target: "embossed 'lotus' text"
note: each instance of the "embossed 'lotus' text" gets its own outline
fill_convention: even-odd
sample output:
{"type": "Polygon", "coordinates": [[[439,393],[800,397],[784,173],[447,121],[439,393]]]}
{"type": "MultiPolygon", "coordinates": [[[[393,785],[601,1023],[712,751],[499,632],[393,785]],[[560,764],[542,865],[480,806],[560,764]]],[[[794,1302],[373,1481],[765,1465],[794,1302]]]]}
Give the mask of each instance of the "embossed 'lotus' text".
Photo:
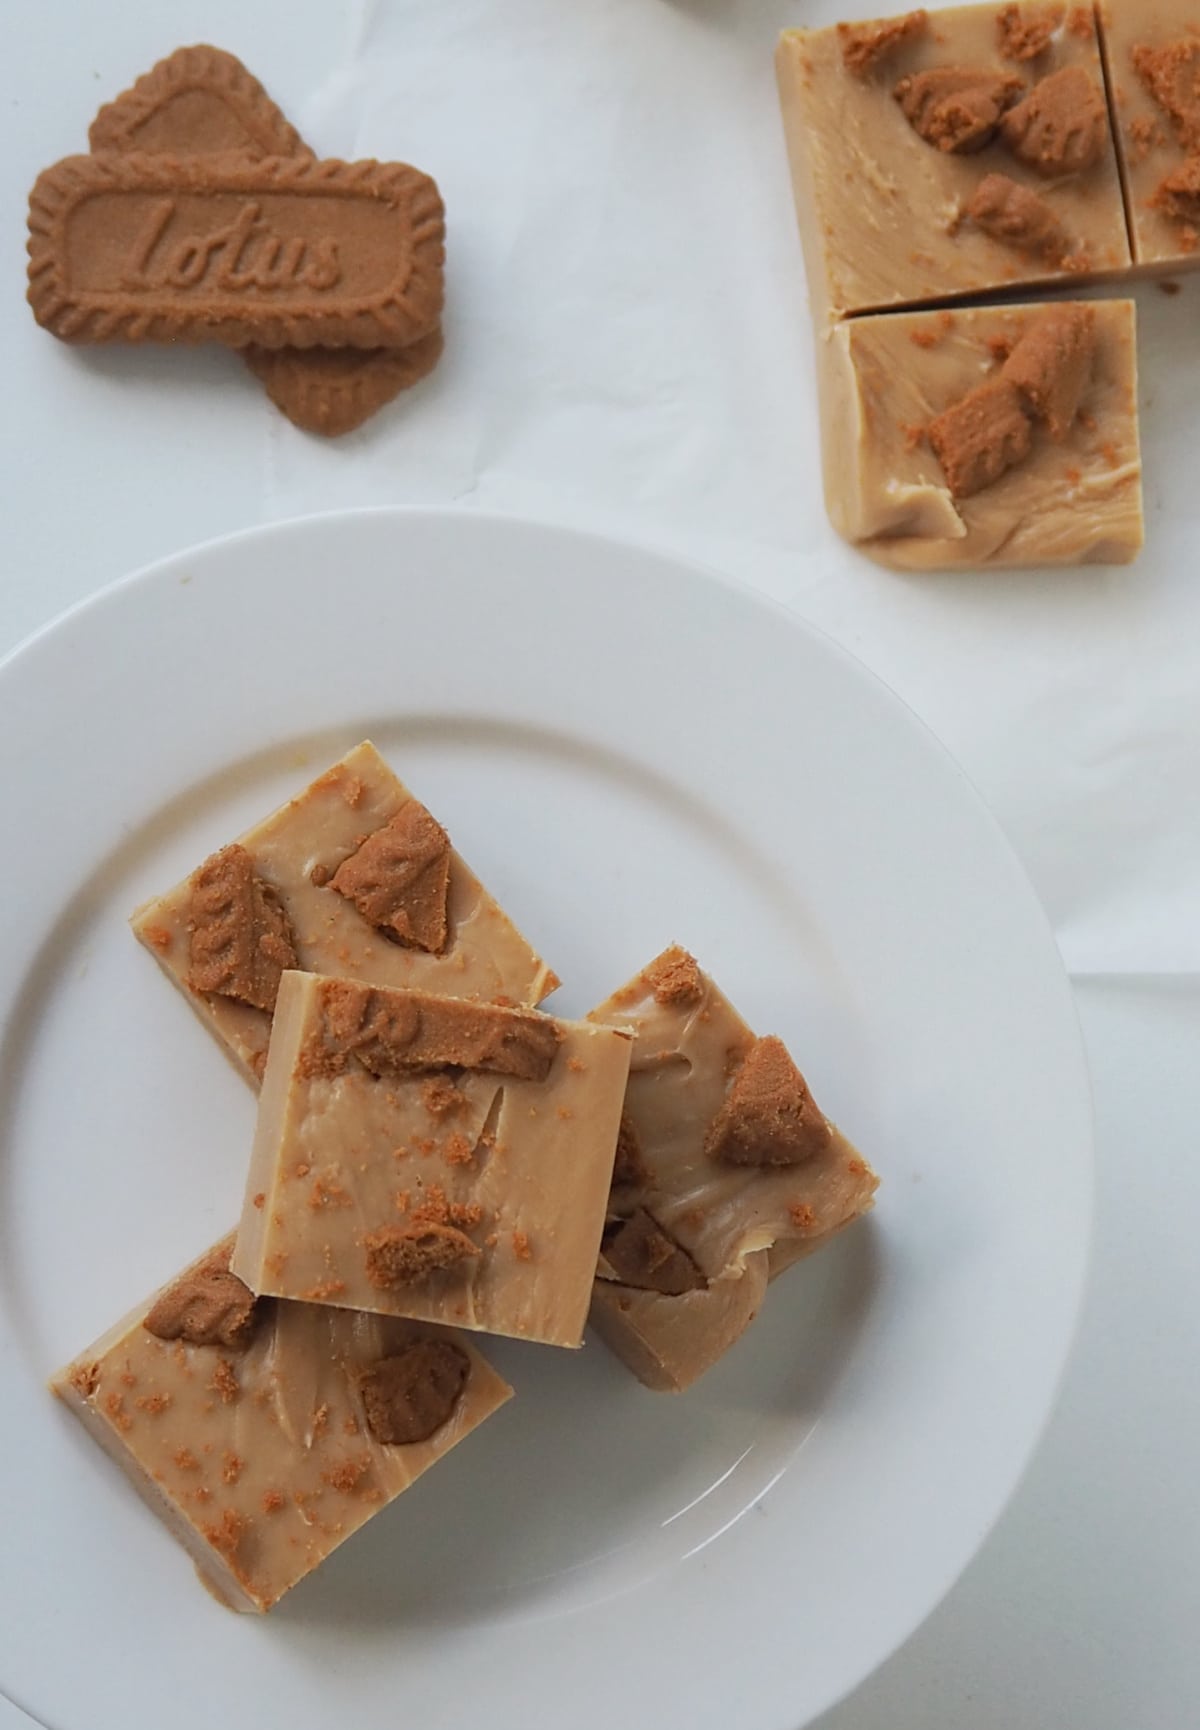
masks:
{"type": "Polygon", "coordinates": [[[161,287],[217,289],[235,293],[248,289],[269,290],[301,286],[317,292],[330,290],[343,279],[336,240],[326,237],[279,236],[263,218],[261,202],[245,201],[233,221],[209,233],[190,232],[180,218],[178,200],[162,198],[149,205],[121,283],[132,290],[161,287]]]}

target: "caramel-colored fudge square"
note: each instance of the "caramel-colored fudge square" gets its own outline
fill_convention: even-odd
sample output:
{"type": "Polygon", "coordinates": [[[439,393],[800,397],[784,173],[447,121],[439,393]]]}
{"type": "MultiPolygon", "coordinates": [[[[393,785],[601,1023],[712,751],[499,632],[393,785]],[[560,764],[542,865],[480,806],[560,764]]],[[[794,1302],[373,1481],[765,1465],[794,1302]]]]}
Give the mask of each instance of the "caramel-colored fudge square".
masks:
{"type": "Polygon", "coordinates": [[[131,926],[255,1087],[260,1082],[270,1034],[272,993],[285,966],[477,999],[537,1004],[559,981],[451,845],[441,828],[366,741],[317,778],[312,784],[166,894],[143,905],[134,915],[131,926]],[[285,930],[263,928],[282,913],[285,930]],[[239,864],[247,880],[233,881],[239,864]]]}
{"type": "Polygon", "coordinates": [[[1127,200],[1135,264],[1180,270],[1200,267],[1200,0],[1101,0],[1098,11],[1127,200]]]}
{"type": "Polygon", "coordinates": [[[227,1606],[244,1611],[264,1611],[501,1406],[513,1391],[461,1335],[415,1323],[313,1305],[257,1300],[228,1270],[232,1234],[149,1301],[141,1303],[54,1378],[51,1385],[191,1556],[203,1581],[227,1606]]]}
{"type": "Polygon", "coordinates": [[[813,312],[816,319],[1125,269],[1130,260],[1120,183],[1107,113],[1101,60],[1091,7],[1044,4],[970,6],[816,30],[788,30],[777,47],[777,73],[813,312]],[[999,174],[1007,184],[998,210],[995,187],[980,202],[981,183],[999,174]]]}
{"type": "Polygon", "coordinates": [[[826,501],[835,528],[877,561],[899,568],[929,569],[1129,562],[1143,544],[1143,519],[1136,391],[1135,310],[1132,301],[1067,302],[1045,307],[1013,306],[863,317],[841,323],[823,338],[819,355],[826,501]],[[993,394],[997,429],[1014,404],[1004,390],[1022,336],[1077,307],[1090,308],[1095,348],[1067,427],[1042,419],[1023,397],[1029,420],[1025,455],[1010,443],[1006,455],[1017,458],[991,483],[960,497],[962,444],[937,446],[938,430],[962,411],[965,400],[993,394]]]}
{"type": "Polygon", "coordinates": [[[590,1319],[601,1336],[647,1386],[664,1391],[684,1390],[717,1361],[754,1319],[771,1278],[828,1240],[871,1208],[878,1179],[860,1154],[820,1110],[780,1041],[758,1038],[708,975],[684,950],[672,947],[592,1012],[599,1022],[632,1032],[634,1048],[590,1319]]]}
{"type": "Polygon", "coordinates": [[[283,975],[266,1069],[234,1266],[251,1289],[573,1347],[581,1343],[604,1217],[632,1043],[625,1032],[585,1022],[291,972],[283,975]]]}

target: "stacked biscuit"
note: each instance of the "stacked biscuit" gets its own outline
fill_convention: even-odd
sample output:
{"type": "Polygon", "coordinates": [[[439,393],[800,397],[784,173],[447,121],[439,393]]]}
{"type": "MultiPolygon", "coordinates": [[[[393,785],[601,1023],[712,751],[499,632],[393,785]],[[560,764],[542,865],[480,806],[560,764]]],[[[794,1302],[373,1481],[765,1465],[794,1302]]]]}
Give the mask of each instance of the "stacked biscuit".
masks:
{"type": "Polygon", "coordinates": [[[318,160],[241,62],[214,47],[177,50],[97,115],[89,131],[90,156],[65,158],[39,176],[30,198],[29,298],[38,322],[67,342],[216,342],[239,349],[275,404],[299,427],[329,436],[348,432],[432,370],[442,351],[444,211],[435,181],[408,165],[318,160]]]}
{"type": "Polygon", "coordinates": [[[1017,304],[1014,294],[1181,271],[1200,262],[1200,17],[1195,0],[1150,0],[1140,5],[1007,1],[783,35],[777,69],[817,336],[826,500],[838,532],[884,564],[916,569],[1127,561],[1142,544],[1141,471],[1137,421],[1134,304],[1127,300],[1017,304]]]}
{"type": "Polygon", "coordinates": [[[863,1215],[874,1199],[875,1174],[820,1109],[781,1041],[757,1036],[687,952],[671,947],[581,1021],[564,1020],[536,1008],[559,982],[453,847],[443,827],[364,742],[281,808],[134,914],[134,931],[260,1096],[240,1221],[234,1230],[62,1370],[52,1385],[190,1551],[203,1578],[232,1607],[262,1611],[495,1411],[513,1392],[475,1344],[481,1333],[578,1348],[587,1318],[645,1385],[680,1391],[711,1367],[752,1322],[771,1280],[863,1215]]]}

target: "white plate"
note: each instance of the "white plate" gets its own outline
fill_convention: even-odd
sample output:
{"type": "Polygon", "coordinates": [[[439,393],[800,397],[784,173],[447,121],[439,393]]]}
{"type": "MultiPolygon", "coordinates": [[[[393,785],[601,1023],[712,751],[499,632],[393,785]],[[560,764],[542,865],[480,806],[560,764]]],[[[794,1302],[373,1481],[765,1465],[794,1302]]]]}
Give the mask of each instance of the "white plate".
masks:
{"type": "Polygon", "coordinates": [[[5,1361],[0,1521],[0,1686],[55,1730],[171,1730],[341,1724],[643,1726],[796,1730],[861,1679],[924,1617],[973,1553],[1013,1487],[1044,1421],[1077,1313],[1090,1211],[1090,1112],[1085,1067],[1068,989],[1044,918],[1000,832],[954,764],[898,700],[820,635],[748,594],[647,552],[506,520],[383,512],[309,520],[212,544],[119,585],[31,641],[0,670],[0,799],[8,833],[0,961],[0,1335],[5,1361]],[[778,1284],[757,1327],[696,1390],[676,1400],[640,1389],[598,1342],[575,1354],[496,1343],[493,1357],[519,1390],[510,1406],[262,1621],[227,1614],[201,1592],[184,1557],[42,1385],[45,1375],[234,1218],[254,1108],[248,1092],[124,928],[128,911],[368,733],[424,798],[567,983],[552,1006],[580,1012],[674,937],[694,949],[757,1026],[785,1035],[825,1103],[884,1177],[875,1218],[778,1284]]]}

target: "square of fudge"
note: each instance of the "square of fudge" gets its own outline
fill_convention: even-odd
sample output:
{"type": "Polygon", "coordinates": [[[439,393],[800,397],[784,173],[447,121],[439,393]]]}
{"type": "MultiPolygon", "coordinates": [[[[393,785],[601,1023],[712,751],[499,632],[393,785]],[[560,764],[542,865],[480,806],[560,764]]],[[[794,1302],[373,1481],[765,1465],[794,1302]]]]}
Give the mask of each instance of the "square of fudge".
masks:
{"type": "Polygon", "coordinates": [[[265,1612],[342,1543],[497,1410],[513,1391],[465,1338],[447,1330],[386,1317],[256,1298],[229,1270],[232,1233],[148,1301],[142,1303],[53,1378],[51,1385],[190,1555],[202,1580],[229,1608],[265,1612]]]}
{"type": "Polygon", "coordinates": [[[254,1086],[262,1080],[277,984],[284,968],[298,968],[488,1001],[536,1005],[560,982],[453,848],[442,826],[396,777],[370,742],[361,743],[270,816],[201,864],[186,881],[137,909],[130,924],[254,1086]]]}
{"type": "Polygon", "coordinates": [[[538,1013],[289,972],[280,985],[233,1268],[253,1290],[573,1347],[581,1344],[612,1170],[631,1048],[625,1031],[538,1013]]]}
{"type": "Polygon", "coordinates": [[[1100,0],[1098,15],[1126,195],[1134,263],[1182,270],[1200,266],[1200,3],[1196,0],[1146,0],[1133,4],[1100,0]]]}
{"type": "Polygon", "coordinates": [[[1134,303],[1063,301],[1040,306],[1014,305],[860,317],[838,325],[820,343],[820,387],[826,503],[833,524],[843,536],[880,563],[907,570],[1129,562],[1143,544],[1134,303]]]}
{"type": "Polygon", "coordinates": [[[1002,4],[910,12],[896,18],[784,33],[777,49],[777,73],[812,308],[817,319],[1128,268],[1131,257],[1092,7],[1035,4],[1002,4]]]}
{"type": "Polygon", "coordinates": [[[649,1388],[683,1390],[715,1363],[754,1319],[770,1280],[870,1210],[879,1179],[848,1139],[823,1115],[781,1040],[757,1036],[690,953],[672,946],[592,1012],[600,1023],[629,1030],[634,1047],[590,1318],[598,1333],[649,1388]]]}

